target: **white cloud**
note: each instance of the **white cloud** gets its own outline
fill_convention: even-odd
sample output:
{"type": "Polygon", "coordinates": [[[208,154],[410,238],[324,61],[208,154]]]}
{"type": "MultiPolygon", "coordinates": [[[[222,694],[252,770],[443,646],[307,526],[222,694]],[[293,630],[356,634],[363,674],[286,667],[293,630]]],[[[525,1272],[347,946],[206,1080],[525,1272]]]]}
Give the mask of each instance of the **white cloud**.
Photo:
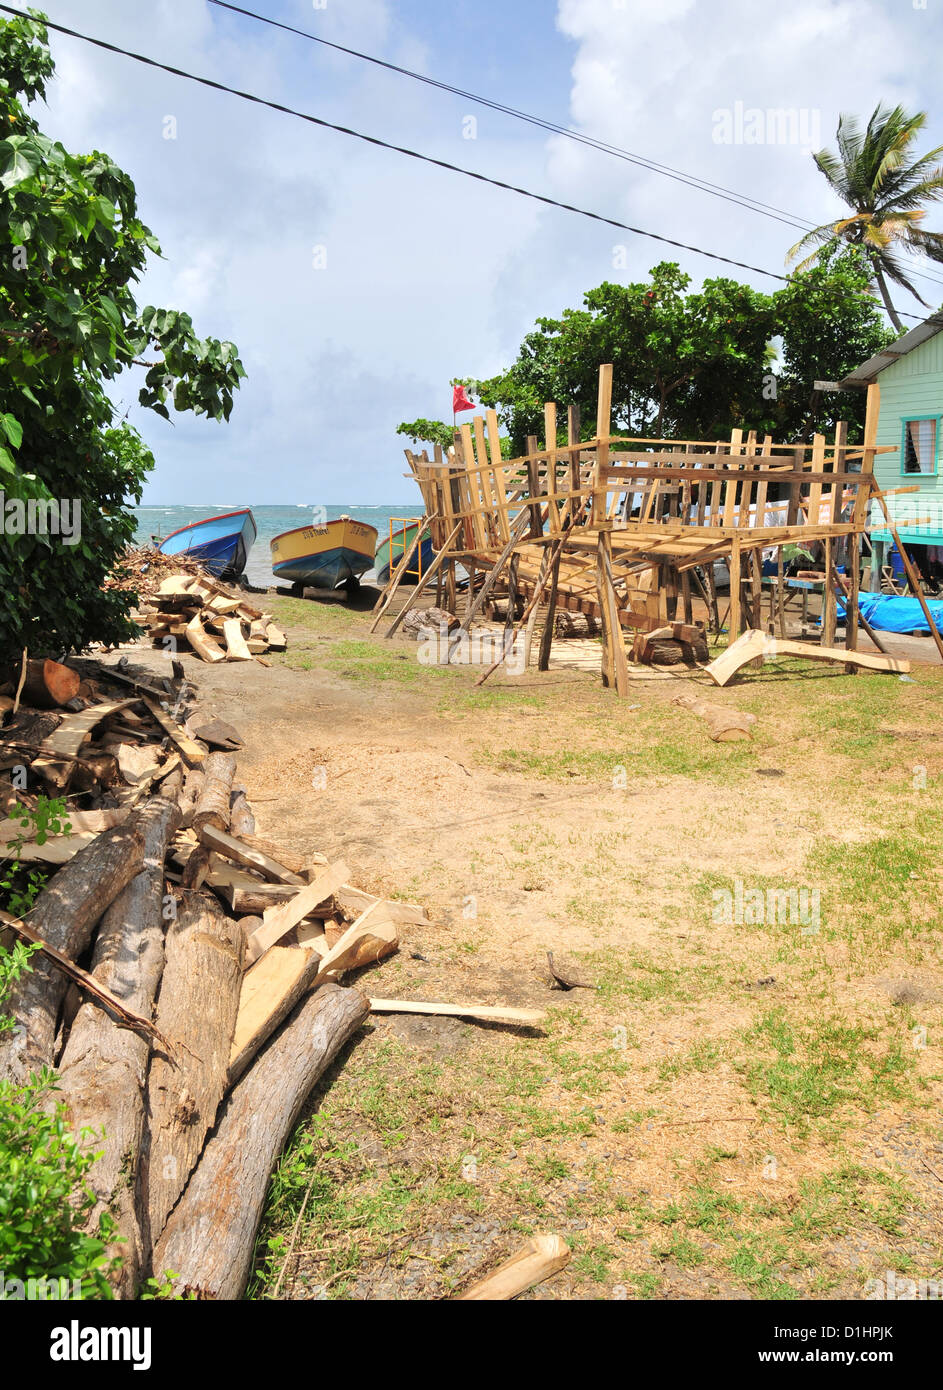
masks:
{"type": "MultiPolygon", "coordinates": [[[[537,316],[578,304],[584,289],[613,277],[612,245],[626,243],[633,279],[661,259],[679,259],[696,278],[734,271],[272,112],[70,40],[52,36],[59,73],[39,121],[71,149],[106,149],[136,180],[142,214],[165,248],[140,286],[140,300],[190,310],[199,331],[236,340],[249,372],[228,427],[176,416],[174,429],[150,416],[138,420],[160,462],[148,492],[153,501],[212,500],[242,489],[247,501],[412,501],[395,424],[422,414],[448,418],[450,376],[490,374],[508,361],[537,316]],[[313,245],[327,247],[327,269],[312,268],[313,245]],[[166,115],[177,118],[177,139],[163,139],[166,115]]],[[[934,97],[940,20],[889,0],[798,0],[778,7],[744,0],[563,0],[540,21],[497,0],[479,0],[481,41],[457,62],[439,8],[402,10],[389,0],[332,0],[320,11],[294,0],[266,0],[267,13],[330,38],[570,123],[592,135],[819,220],[834,207],[806,152],[793,146],[718,146],[712,139],[714,111],[735,105],[821,108],[823,139],[830,141],[839,109],[868,112],[881,97],[927,107],[934,97]],[[534,82],[533,43],[570,49],[571,85],[534,82]]],[[[192,0],[128,6],[124,0],[46,0],[56,20],[167,62],[630,223],[779,271],[796,232],[609,156],[480,110],[479,139],[461,138],[469,102],[192,0]]],[[[119,386],[125,402],[137,397],[130,378],[119,386]]]]}

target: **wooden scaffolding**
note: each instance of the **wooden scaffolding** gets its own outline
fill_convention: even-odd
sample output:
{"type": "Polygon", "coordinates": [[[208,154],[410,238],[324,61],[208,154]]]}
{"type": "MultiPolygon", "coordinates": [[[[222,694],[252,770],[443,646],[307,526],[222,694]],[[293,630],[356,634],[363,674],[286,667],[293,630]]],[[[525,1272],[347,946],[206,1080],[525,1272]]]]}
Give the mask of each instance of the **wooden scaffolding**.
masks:
{"type": "Polygon", "coordinates": [[[815,544],[822,551],[824,581],[822,642],[834,644],[837,597],[846,604],[846,648],[857,648],[861,537],[867,528],[870,499],[877,490],[873,475],[879,387],[870,386],[864,444],[849,447],[845,422],[839,423],[832,441],[817,433],[810,444],[778,444],[734,428],[729,440],[708,442],[628,438],[611,434],[612,366],[600,368],[595,436],[581,441],[578,409],[567,409],[564,440],[556,405],[544,406],[544,448],[531,436],[524,457],[502,458],[497,415],[492,409],[461,426],[447,455],[437,447],[433,458],[406,449],[408,464],[421,492],[436,560],[425,581],[436,580],[436,605],[459,617],[465,632],[486,603],[505,593],[510,623],[519,600],[525,600],[521,627],[530,639],[539,606],[546,610],[537,665],[546,670],[556,610],[563,608],[593,616],[602,628],[602,680],[624,694],[629,686],[625,632],[631,636],[633,658],[644,657],[652,633],[694,637],[692,594],[705,601],[711,628],[722,629],[714,577],[714,562],[725,561],[730,577],[728,636],[731,643],[748,627],[762,629],[763,552],[777,560],[765,627],[784,636],[784,546],[815,544]],[[839,568],[848,578],[840,588],[839,568]]]}

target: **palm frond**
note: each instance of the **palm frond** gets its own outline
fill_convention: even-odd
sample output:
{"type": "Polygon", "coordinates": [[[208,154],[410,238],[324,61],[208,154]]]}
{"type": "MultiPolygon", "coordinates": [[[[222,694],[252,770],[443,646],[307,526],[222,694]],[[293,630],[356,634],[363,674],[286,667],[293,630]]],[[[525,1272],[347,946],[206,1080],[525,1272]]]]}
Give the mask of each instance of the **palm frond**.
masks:
{"type": "MultiPolygon", "coordinates": [[[[787,265],[799,255],[807,246],[816,245],[821,248],[835,239],[834,224],[825,224],[809,231],[787,251],[786,260],[787,265]]],[[[819,252],[815,251],[794,269],[798,272],[804,270],[817,259],[819,252]]]]}
{"type": "Polygon", "coordinates": [[[885,276],[904,288],[916,298],[924,307],[930,307],[928,303],[916,289],[908,277],[899,261],[889,252],[875,251],[871,253],[873,258],[872,264],[877,263],[885,276]]]}

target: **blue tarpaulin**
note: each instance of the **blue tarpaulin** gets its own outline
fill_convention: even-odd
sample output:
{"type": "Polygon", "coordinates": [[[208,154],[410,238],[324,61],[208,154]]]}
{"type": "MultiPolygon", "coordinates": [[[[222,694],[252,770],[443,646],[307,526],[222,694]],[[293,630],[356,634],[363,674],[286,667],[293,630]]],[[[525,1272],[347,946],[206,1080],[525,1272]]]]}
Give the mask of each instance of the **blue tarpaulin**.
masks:
{"type": "MultiPolygon", "coordinates": [[[[900,633],[918,632],[929,635],[930,629],[917,598],[864,592],[859,595],[859,610],[874,629],[900,633]]],[[[943,600],[928,600],[927,604],[937,628],[943,630],[943,600]]],[[[839,620],[845,617],[844,604],[839,600],[837,606],[837,613],[839,620]]]]}

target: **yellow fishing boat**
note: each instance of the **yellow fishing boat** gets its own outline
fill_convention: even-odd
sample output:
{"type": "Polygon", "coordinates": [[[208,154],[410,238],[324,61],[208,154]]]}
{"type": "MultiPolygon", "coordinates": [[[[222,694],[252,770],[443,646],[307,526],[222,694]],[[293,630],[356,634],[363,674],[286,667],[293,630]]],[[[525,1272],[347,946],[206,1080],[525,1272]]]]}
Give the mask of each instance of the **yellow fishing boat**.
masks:
{"type": "Polygon", "coordinates": [[[378,534],[376,528],[354,520],[346,515],[329,522],[296,528],[276,536],[270,543],[273,571],[277,578],[299,585],[333,589],[349,581],[356,582],[364,572],[373,567],[378,534]]]}

